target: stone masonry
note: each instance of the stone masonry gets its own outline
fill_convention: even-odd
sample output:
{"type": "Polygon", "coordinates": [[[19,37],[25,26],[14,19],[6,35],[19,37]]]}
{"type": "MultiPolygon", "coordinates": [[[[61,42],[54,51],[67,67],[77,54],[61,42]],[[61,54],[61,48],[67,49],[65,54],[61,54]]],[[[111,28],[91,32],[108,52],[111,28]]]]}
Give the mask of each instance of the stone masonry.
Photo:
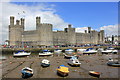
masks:
{"type": "Polygon", "coordinates": [[[36,30],[26,31],[24,31],[24,29],[25,19],[21,18],[20,20],[16,20],[16,24],[14,24],[14,16],[10,16],[9,34],[9,45],[12,46],[20,46],[24,45],[29,46],[44,46],[61,45],[73,45],[90,44],[100,44],[104,43],[104,30],[101,30],[100,32],[93,30],[91,30],[91,27],[88,27],[88,33],[85,29],[85,33],[77,33],[75,32],[75,28],[72,28],[72,24],[71,26],[69,23],[68,28],[65,28],[64,31],[53,31],[52,28],[53,30],[53,25],[51,24],[41,23],[41,19],[40,17],[36,17],[36,30]]]}

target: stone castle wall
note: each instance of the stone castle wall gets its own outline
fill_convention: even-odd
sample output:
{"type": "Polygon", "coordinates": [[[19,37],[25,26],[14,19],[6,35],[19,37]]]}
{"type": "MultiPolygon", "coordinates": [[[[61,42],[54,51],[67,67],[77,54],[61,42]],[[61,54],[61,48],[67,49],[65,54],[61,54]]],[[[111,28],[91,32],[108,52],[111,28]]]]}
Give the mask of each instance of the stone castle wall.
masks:
{"type": "Polygon", "coordinates": [[[10,44],[8,45],[13,45],[22,46],[23,44],[25,45],[40,46],[44,45],[42,46],[60,45],[72,45],[89,44],[93,44],[104,43],[104,32],[102,29],[100,32],[94,31],[96,30],[91,30],[91,27],[88,27],[88,33],[86,30],[85,33],[77,33],[75,32],[75,28],[72,28],[72,27],[69,23],[68,28],[65,28],[64,31],[52,31],[53,25],[51,24],[41,23],[41,19],[40,17],[36,17],[36,30],[26,31],[24,31],[24,22],[25,20],[21,18],[21,20],[16,20],[16,24],[14,24],[14,17],[12,16],[10,17],[9,34],[9,38],[10,44]]]}
{"type": "Polygon", "coordinates": [[[40,24],[37,31],[38,37],[38,42],[39,40],[38,44],[41,45],[49,45],[47,46],[53,45],[53,37],[52,24],[40,24]]]}
{"type": "Polygon", "coordinates": [[[53,32],[53,44],[56,45],[65,45],[67,42],[67,33],[63,31],[56,31],[58,32],[53,32]]]}
{"type": "Polygon", "coordinates": [[[38,35],[36,30],[33,30],[29,31],[24,31],[22,35],[22,40],[24,43],[24,45],[33,45],[33,46],[37,44],[38,39],[38,35]]]}

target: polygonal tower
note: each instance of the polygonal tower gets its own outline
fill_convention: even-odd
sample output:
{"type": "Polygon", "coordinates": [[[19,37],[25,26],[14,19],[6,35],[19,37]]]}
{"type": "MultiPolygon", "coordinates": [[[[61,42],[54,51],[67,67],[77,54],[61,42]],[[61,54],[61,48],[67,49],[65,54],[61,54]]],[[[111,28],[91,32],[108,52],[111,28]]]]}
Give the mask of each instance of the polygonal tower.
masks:
{"type": "Polygon", "coordinates": [[[75,29],[74,27],[73,29],[71,24],[69,24],[67,30],[67,44],[72,45],[76,44],[76,36],[75,29]]]}
{"type": "Polygon", "coordinates": [[[16,20],[16,24],[14,24],[14,17],[12,16],[10,16],[10,20],[9,31],[9,41],[10,41],[9,45],[12,46],[18,45],[16,46],[21,46],[22,38],[22,34],[24,30],[24,19],[21,18],[21,23],[20,25],[20,20],[16,20]]]}
{"type": "Polygon", "coordinates": [[[105,36],[104,35],[104,30],[100,30],[99,35],[100,39],[99,37],[100,40],[99,41],[100,43],[104,43],[105,36]]]}
{"type": "Polygon", "coordinates": [[[43,45],[44,45],[48,46],[53,45],[53,37],[52,26],[53,28],[52,24],[42,23],[40,23],[40,17],[36,17],[36,26],[38,37],[38,44],[42,46],[43,45]]]}

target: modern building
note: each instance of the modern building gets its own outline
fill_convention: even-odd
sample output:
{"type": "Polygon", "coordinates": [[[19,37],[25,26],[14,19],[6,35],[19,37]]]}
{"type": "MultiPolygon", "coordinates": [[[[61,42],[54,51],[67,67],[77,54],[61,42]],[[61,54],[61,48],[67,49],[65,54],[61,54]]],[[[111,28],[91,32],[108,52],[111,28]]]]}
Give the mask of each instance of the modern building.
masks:
{"type": "Polygon", "coordinates": [[[105,43],[113,44],[118,45],[120,45],[120,35],[111,35],[113,36],[109,36],[105,37],[105,43]]]}
{"type": "Polygon", "coordinates": [[[16,20],[16,24],[14,24],[14,18],[15,20],[14,16],[12,16],[10,17],[9,34],[9,45],[12,46],[22,46],[23,44],[27,46],[27,45],[29,46],[33,45],[31,46],[44,46],[61,45],[73,45],[90,44],[103,44],[104,42],[104,30],[101,30],[100,32],[93,30],[91,30],[91,27],[88,27],[88,31],[86,30],[85,29],[85,33],[79,33],[75,32],[75,28],[72,28],[72,24],[71,26],[69,23],[68,28],[65,28],[64,31],[53,31],[53,25],[51,24],[41,23],[41,19],[40,17],[36,17],[36,30],[24,31],[24,29],[25,19],[21,18],[20,20],[16,20]]]}

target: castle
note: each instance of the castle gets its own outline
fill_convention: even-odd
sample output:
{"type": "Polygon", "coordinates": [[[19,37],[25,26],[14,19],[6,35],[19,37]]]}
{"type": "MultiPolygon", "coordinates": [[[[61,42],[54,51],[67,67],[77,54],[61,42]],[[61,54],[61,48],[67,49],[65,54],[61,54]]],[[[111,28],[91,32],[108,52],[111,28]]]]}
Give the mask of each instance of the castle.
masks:
{"type": "Polygon", "coordinates": [[[41,23],[41,19],[40,17],[36,17],[36,30],[24,31],[24,29],[25,19],[23,18],[19,19],[21,20],[16,20],[16,24],[14,24],[14,18],[15,20],[14,16],[10,16],[9,34],[9,45],[12,46],[22,46],[23,42],[27,47],[27,45],[32,46],[44,46],[61,45],[73,45],[90,44],[100,44],[104,43],[104,30],[101,30],[100,32],[93,30],[91,30],[91,27],[88,27],[88,33],[86,29],[85,32],[86,33],[79,33],[75,32],[75,28],[72,28],[72,27],[69,23],[68,28],[65,28],[64,31],[53,31],[52,28],[53,30],[53,25],[51,24],[41,23]]]}

